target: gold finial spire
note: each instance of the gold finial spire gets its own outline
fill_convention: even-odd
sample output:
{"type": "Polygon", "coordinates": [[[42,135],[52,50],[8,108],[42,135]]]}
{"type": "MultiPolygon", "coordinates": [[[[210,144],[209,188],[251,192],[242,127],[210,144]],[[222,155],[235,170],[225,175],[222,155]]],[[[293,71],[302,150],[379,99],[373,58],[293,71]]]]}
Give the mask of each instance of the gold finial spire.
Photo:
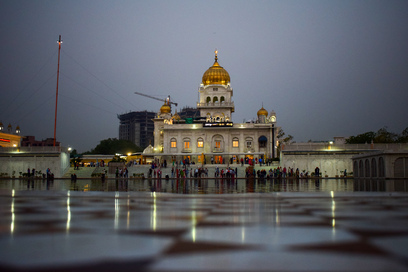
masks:
{"type": "Polygon", "coordinates": [[[218,50],[216,48],[215,53],[215,61],[219,60],[218,59],[217,54],[218,54],[218,50]]]}

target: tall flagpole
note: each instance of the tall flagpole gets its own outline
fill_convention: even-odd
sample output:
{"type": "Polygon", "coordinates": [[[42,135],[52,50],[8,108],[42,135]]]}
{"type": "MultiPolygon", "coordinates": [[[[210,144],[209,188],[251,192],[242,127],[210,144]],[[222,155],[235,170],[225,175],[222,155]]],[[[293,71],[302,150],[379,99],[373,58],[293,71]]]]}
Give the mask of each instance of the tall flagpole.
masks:
{"type": "Polygon", "coordinates": [[[62,40],[61,39],[61,35],[59,35],[59,39],[58,42],[59,46],[58,55],[58,60],[57,77],[56,95],[55,116],[54,129],[54,138],[53,145],[55,148],[56,144],[56,132],[57,116],[57,112],[58,94],[58,90],[59,78],[59,74],[60,56],[60,52],[62,40]]]}

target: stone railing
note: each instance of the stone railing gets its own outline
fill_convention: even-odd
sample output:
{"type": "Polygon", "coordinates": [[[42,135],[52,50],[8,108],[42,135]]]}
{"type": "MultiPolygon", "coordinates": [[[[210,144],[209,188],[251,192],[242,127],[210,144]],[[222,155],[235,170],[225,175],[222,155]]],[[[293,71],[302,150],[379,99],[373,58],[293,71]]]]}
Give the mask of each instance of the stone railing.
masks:
{"type": "Polygon", "coordinates": [[[197,107],[234,107],[234,102],[209,102],[207,103],[197,103],[197,107]]]}
{"type": "Polygon", "coordinates": [[[222,148],[213,148],[212,152],[213,150],[213,153],[219,153],[224,152],[224,149],[222,148]]]}
{"type": "Polygon", "coordinates": [[[328,142],[324,143],[296,143],[288,144],[283,146],[283,151],[312,151],[329,150],[333,151],[350,150],[386,150],[393,151],[408,150],[408,144],[382,144],[378,143],[370,144],[331,144],[328,142]]]}

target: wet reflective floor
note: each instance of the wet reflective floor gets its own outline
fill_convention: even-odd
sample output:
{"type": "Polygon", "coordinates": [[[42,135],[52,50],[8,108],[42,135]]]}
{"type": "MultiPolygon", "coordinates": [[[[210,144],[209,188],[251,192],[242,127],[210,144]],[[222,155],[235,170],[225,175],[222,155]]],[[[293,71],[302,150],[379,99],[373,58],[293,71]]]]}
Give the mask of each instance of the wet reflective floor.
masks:
{"type": "Polygon", "coordinates": [[[248,193],[298,192],[354,192],[358,191],[377,192],[408,192],[408,180],[364,180],[342,179],[248,179],[241,178],[237,179],[171,179],[107,179],[103,181],[99,178],[95,179],[78,179],[75,181],[64,179],[58,179],[51,181],[44,179],[29,180],[25,179],[4,179],[0,180],[0,189],[19,190],[48,190],[65,191],[69,190],[74,191],[87,191],[156,192],[184,194],[225,194],[248,193]]]}
{"type": "Polygon", "coordinates": [[[240,194],[176,194],[156,192],[114,191],[35,190],[0,189],[0,271],[241,271],[408,271],[408,194],[403,192],[355,192],[343,191],[250,193],[240,194]]]}

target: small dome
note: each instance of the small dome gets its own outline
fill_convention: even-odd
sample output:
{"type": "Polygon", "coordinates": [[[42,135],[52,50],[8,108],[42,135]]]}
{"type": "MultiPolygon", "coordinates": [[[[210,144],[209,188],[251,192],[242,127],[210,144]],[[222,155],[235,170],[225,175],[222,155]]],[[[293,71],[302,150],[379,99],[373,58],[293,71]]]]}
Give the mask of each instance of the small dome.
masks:
{"type": "Polygon", "coordinates": [[[171,111],[171,109],[169,105],[165,102],[164,104],[160,109],[160,113],[170,113],[171,111]]]}
{"type": "Polygon", "coordinates": [[[174,115],[173,114],[172,119],[177,121],[181,120],[181,117],[178,115],[177,110],[174,115]]]}
{"type": "Polygon", "coordinates": [[[258,109],[257,115],[258,117],[262,115],[264,115],[266,118],[268,115],[268,114],[267,110],[264,109],[262,105],[262,107],[259,111],[258,109]]]}
{"type": "Polygon", "coordinates": [[[231,82],[230,81],[230,77],[228,73],[224,68],[219,65],[217,61],[218,59],[217,55],[217,51],[215,51],[215,60],[213,66],[207,69],[207,70],[203,75],[202,79],[202,83],[204,86],[208,85],[217,84],[226,85],[231,82]]]}
{"type": "Polygon", "coordinates": [[[17,124],[16,130],[20,130],[19,124],[18,126],[17,124]]]}
{"type": "Polygon", "coordinates": [[[143,154],[150,154],[154,153],[154,150],[153,145],[152,147],[150,143],[149,146],[144,149],[143,154]]]}

